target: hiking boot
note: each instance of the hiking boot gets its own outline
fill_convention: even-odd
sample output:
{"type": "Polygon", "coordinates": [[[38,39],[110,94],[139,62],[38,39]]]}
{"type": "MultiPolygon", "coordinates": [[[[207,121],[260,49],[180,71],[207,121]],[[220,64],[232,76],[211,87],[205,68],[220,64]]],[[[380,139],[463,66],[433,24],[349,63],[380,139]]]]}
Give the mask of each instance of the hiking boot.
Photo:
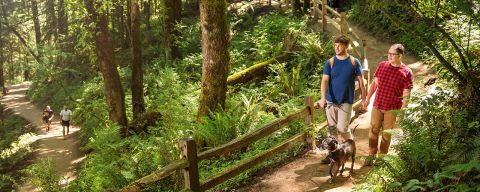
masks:
{"type": "Polygon", "coordinates": [[[330,158],[326,157],[325,159],[321,160],[321,164],[329,164],[331,162],[330,158]]]}

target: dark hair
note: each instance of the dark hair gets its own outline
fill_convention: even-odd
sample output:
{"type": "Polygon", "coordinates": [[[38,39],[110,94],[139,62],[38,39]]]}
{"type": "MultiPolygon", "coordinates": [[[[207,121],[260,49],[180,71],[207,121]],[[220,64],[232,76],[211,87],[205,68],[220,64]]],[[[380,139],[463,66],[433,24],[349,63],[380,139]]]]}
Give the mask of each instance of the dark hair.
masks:
{"type": "Polygon", "coordinates": [[[350,43],[350,39],[346,36],[342,35],[340,36],[339,36],[335,39],[335,43],[340,43],[346,46],[347,47],[348,47],[350,43]]]}
{"type": "Polygon", "coordinates": [[[395,50],[397,54],[402,54],[403,56],[404,52],[404,46],[401,44],[395,44],[390,47],[394,49],[395,49],[395,50]]]}

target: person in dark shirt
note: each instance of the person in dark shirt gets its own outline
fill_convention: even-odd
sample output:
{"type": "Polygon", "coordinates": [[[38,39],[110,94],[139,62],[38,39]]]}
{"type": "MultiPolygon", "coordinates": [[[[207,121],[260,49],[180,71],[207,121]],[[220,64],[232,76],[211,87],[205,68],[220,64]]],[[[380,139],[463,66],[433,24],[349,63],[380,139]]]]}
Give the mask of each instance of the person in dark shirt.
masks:
{"type": "Polygon", "coordinates": [[[46,125],[46,132],[48,132],[50,130],[51,122],[54,116],[54,112],[53,111],[50,107],[51,106],[46,106],[43,112],[42,111],[43,116],[42,119],[43,121],[46,125]]]}

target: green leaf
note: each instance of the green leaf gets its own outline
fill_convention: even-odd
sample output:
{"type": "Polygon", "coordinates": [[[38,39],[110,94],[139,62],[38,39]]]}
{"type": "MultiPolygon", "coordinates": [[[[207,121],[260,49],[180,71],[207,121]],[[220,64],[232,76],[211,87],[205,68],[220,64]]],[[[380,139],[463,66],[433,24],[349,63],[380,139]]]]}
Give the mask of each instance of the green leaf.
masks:
{"type": "Polygon", "coordinates": [[[121,173],[125,179],[126,178],[128,180],[132,180],[134,177],[135,176],[131,173],[133,172],[127,171],[122,170],[121,173]]]}

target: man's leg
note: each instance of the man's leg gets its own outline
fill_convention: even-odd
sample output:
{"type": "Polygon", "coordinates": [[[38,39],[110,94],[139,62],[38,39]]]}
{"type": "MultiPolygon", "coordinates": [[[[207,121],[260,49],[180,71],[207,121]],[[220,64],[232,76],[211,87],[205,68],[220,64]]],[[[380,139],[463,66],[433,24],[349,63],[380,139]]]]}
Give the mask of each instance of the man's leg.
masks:
{"type": "Polygon", "coordinates": [[[371,114],[371,127],[369,133],[369,155],[374,156],[375,156],[378,150],[378,143],[379,133],[382,127],[382,126],[384,115],[380,109],[374,107],[371,114]]]}
{"type": "Polygon", "coordinates": [[[332,136],[333,137],[338,138],[337,122],[338,120],[338,107],[334,104],[327,104],[327,106],[325,110],[326,112],[327,121],[328,125],[328,136],[332,136]]]}
{"type": "MultiPolygon", "coordinates": [[[[337,122],[338,118],[338,106],[334,104],[330,103],[329,105],[327,102],[327,106],[325,110],[326,112],[328,127],[328,136],[331,136],[336,138],[337,140],[338,138],[337,122]]],[[[327,157],[321,161],[321,164],[329,164],[330,162],[330,158],[327,157]]]]}
{"type": "Polygon", "coordinates": [[[69,132],[70,121],[67,121],[67,134],[68,136],[69,132]]]}
{"type": "Polygon", "coordinates": [[[349,128],[350,120],[351,118],[352,104],[345,103],[341,105],[340,105],[337,112],[338,119],[337,120],[337,127],[338,131],[340,134],[343,141],[339,141],[339,143],[340,143],[349,139],[353,139],[353,137],[349,128]]]}
{"type": "Polygon", "coordinates": [[[396,114],[395,114],[390,111],[385,111],[384,114],[383,129],[382,138],[380,144],[380,149],[379,154],[387,154],[390,146],[391,139],[391,135],[383,131],[391,129],[393,128],[396,121],[396,114]]]}

